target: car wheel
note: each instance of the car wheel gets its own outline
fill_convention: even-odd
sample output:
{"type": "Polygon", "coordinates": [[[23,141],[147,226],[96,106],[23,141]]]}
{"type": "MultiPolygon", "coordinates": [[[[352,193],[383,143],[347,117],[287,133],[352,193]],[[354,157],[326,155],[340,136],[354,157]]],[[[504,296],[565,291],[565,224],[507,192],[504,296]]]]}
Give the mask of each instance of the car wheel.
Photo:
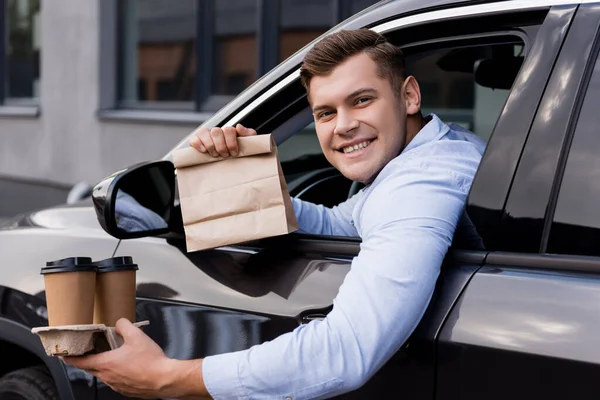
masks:
{"type": "Polygon", "coordinates": [[[0,400],[57,400],[59,399],[54,382],[46,368],[42,366],[38,366],[20,369],[9,373],[0,378],[0,400]]]}

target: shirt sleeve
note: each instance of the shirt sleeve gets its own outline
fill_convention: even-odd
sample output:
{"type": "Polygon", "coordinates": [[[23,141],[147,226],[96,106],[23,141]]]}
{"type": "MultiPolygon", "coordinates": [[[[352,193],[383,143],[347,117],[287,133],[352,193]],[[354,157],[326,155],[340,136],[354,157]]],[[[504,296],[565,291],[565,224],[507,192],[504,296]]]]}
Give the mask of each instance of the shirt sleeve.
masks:
{"type": "Polygon", "coordinates": [[[331,208],[292,198],[292,203],[299,227],[299,233],[334,236],[358,237],[358,233],[352,220],[352,214],[355,204],[363,193],[359,192],[351,198],[335,207],[331,208]]]}
{"type": "Polygon", "coordinates": [[[359,217],[359,230],[363,238],[360,254],[356,257],[333,303],[335,307],[323,321],[313,321],[275,339],[244,351],[207,357],[203,365],[204,380],[211,395],[216,399],[298,399],[327,398],[356,389],[364,384],[404,343],[418,324],[431,298],[443,259],[448,249],[459,218],[462,213],[474,171],[460,177],[444,169],[421,164],[412,166],[407,165],[381,182],[369,193],[359,217]]]}
{"type": "Polygon", "coordinates": [[[127,232],[145,231],[164,228],[168,227],[166,221],[155,212],[143,206],[130,195],[119,189],[117,193],[117,199],[115,205],[115,210],[117,226],[121,229],[127,232]]]}

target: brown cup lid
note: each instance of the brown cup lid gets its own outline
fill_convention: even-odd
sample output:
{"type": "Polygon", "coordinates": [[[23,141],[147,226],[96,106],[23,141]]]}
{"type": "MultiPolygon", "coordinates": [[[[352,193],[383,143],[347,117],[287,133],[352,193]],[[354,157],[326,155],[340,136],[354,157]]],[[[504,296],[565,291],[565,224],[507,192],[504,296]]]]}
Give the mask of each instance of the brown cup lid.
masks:
{"type": "Polygon", "coordinates": [[[67,272],[97,271],[97,268],[92,261],[91,257],[71,257],[69,258],[46,262],[46,267],[41,268],[41,273],[42,275],[54,273],[67,272]]]}

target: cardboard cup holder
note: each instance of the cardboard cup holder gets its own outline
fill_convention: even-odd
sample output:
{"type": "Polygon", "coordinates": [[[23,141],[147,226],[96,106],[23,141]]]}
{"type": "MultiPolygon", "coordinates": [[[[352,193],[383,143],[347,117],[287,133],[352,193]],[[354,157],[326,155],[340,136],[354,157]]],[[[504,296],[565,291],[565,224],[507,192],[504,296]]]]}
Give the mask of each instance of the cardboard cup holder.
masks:
{"type": "MultiPolygon", "coordinates": [[[[48,262],[40,271],[44,278],[48,316],[48,326],[32,328],[31,332],[38,335],[48,356],[76,356],[99,353],[120,347],[123,343],[122,337],[116,333],[114,326],[117,320],[124,317],[131,321],[135,321],[136,313],[136,273],[138,267],[130,256],[108,258],[94,263],[90,257],[71,257],[48,262]]],[[[135,327],[149,326],[149,320],[134,323],[135,327]]]]}
{"type": "MultiPolygon", "coordinates": [[[[89,354],[95,354],[119,348],[123,344],[123,340],[121,336],[117,334],[114,327],[108,327],[103,324],[90,324],[86,325],[72,325],[40,327],[33,328],[31,332],[38,335],[48,356],[79,356],[89,354]]],[[[149,320],[134,323],[134,326],[140,328],[149,325],[149,320]]]]}

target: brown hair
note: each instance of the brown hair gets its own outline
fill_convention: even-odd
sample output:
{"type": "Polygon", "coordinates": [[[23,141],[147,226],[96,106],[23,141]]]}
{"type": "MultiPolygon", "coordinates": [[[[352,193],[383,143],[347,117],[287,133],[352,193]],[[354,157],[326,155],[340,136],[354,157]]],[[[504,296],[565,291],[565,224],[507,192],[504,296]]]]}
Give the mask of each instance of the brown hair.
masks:
{"type": "Polygon", "coordinates": [[[382,78],[387,78],[394,89],[399,88],[406,77],[404,56],[400,48],[388,42],[385,37],[369,29],[360,29],[356,30],[341,30],[326,37],[315,45],[305,56],[300,72],[301,82],[308,94],[311,79],[315,76],[327,76],[339,65],[349,58],[363,52],[369,55],[378,67],[378,75],[382,78]]]}

